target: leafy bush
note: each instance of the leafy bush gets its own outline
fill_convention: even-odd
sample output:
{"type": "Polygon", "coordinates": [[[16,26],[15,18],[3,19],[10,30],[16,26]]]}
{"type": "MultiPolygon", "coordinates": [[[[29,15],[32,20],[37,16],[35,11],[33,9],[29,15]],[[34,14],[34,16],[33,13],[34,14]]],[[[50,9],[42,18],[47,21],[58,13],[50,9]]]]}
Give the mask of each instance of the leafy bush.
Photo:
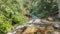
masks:
{"type": "Polygon", "coordinates": [[[5,34],[7,32],[11,31],[11,30],[13,26],[13,25],[17,24],[21,24],[26,22],[27,21],[25,17],[23,12],[22,11],[20,4],[15,0],[0,0],[0,34],[5,34]]]}
{"type": "Polygon", "coordinates": [[[5,33],[11,31],[12,25],[11,26],[12,22],[11,24],[10,20],[6,20],[5,16],[1,14],[0,15],[0,34],[7,34],[5,33]]]}
{"type": "Polygon", "coordinates": [[[1,14],[3,14],[7,19],[11,19],[13,22],[14,19],[18,19],[15,21],[20,21],[20,19],[22,19],[20,23],[24,22],[22,21],[26,22],[25,17],[23,12],[22,14],[22,9],[19,7],[21,7],[19,3],[20,2],[18,2],[15,0],[1,0],[0,5],[1,3],[0,7],[1,11],[0,9],[1,14]]]}

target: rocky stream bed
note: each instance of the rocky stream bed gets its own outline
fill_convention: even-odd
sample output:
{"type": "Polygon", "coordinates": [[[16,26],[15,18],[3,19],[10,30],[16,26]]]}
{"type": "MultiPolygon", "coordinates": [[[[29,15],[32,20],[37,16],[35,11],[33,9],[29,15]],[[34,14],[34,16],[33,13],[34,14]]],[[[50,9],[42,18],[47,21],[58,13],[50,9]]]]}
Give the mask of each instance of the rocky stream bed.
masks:
{"type": "Polygon", "coordinates": [[[7,33],[8,34],[60,34],[60,22],[57,22],[53,21],[55,22],[51,22],[44,20],[36,19],[34,20],[36,21],[32,20],[24,24],[20,25],[15,25],[13,30],[12,31],[7,33]]]}
{"type": "MultiPolygon", "coordinates": [[[[12,31],[7,33],[8,34],[60,34],[60,21],[55,21],[51,18],[48,18],[48,20],[44,19],[40,19],[36,17],[35,19],[35,16],[33,17],[34,19],[31,20],[26,23],[19,25],[15,25],[13,30],[12,31]]],[[[30,17],[30,16],[29,15],[29,17],[30,17]]]]}

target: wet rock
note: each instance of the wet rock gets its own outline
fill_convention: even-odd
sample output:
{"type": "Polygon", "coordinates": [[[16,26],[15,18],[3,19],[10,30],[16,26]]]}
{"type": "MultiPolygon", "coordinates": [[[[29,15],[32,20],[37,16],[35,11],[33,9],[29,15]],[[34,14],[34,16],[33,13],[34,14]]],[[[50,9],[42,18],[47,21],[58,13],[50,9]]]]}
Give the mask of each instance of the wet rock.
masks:
{"type": "Polygon", "coordinates": [[[27,29],[22,33],[25,34],[35,34],[33,33],[37,32],[38,28],[34,26],[28,26],[27,29]]]}
{"type": "Polygon", "coordinates": [[[16,33],[14,34],[22,34],[22,30],[18,30],[20,29],[16,30],[16,33]]]}
{"type": "Polygon", "coordinates": [[[50,22],[45,19],[43,19],[42,18],[41,23],[48,23],[50,22]]]}
{"type": "Polygon", "coordinates": [[[50,21],[54,21],[55,20],[51,17],[48,17],[49,22],[50,21]]]}
{"type": "Polygon", "coordinates": [[[54,24],[54,26],[52,26],[56,29],[59,29],[60,31],[60,24],[54,24]]]}
{"type": "Polygon", "coordinates": [[[44,29],[40,29],[41,34],[45,34],[46,32],[46,30],[44,29]]]}
{"type": "Polygon", "coordinates": [[[51,26],[47,26],[46,29],[47,30],[50,32],[53,32],[54,30],[55,29],[51,26]]]}

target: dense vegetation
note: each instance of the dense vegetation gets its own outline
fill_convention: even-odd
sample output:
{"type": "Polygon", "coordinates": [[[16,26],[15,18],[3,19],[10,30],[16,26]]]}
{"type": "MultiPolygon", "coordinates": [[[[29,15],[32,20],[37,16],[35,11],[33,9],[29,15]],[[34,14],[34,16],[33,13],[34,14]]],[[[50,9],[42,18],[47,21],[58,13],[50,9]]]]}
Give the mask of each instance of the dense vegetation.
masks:
{"type": "Polygon", "coordinates": [[[23,14],[19,3],[15,0],[0,0],[0,34],[4,33],[2,34],[4,34],[9,31],[10,31],[13,25],[16,24],[21,24],[27,21],[25,18],[24,13],[23,14]]]}
{"type": "Polygon", "coordinates": [[[52,16],[56,14],[57,14],[58,7],[57,6],[56,0],[0,0],[0,34],[5,34],[5,33],[10,31],[14,24],[21,24],[26,22],[27,20],[25,16],[23,15],[28,14],[30,14],[28,13],[33,14],[37,16],[40,18],[45,17],[52,16]]]}
{"type": "Polygon", "coordinates": [[[39,17],[40,18],[42,18],[52,16],[56,16],[58,13],[58,9],[57,0],[30,0],[30,2],[28,1],[26,1],[25,7],[26,5],[28,10],[29,8],[30,13],[35,15],[39,17]]]}

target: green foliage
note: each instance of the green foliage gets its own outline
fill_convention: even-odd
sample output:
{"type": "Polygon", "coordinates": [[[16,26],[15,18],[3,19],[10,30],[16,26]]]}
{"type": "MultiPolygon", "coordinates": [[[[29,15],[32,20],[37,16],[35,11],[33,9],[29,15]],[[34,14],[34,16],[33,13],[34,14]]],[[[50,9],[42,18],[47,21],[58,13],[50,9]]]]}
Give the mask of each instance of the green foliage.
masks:
{"type": "MultiPolygon", "coordinates": [[[[43,0],[39,1],[36,1],[38,2],[37,6],[33,7],[32,11],[33,10],[32,12],[35,12],[32,14],[34,14],[41,18],[52,16],[56,16],[58,8],[57,4],[57,0],[43,0]]],[[[35,2],[35,3],[36,3],[37,2],[35,2]]]]}
{"type": "Polygon", "coordinates": [[[56,16],[58,11],[58,9],[57,0],[24,0],[26,1],[24,6],[30,10],[30,13],[35,15],[39,17],[40,18],[42,18],[52,16],[56,16]]]}
{"type": "Polygon", "coordinates": [[[27,21],[24,15],[24,13],[22,13],[22,9],[20,5],[20,3],[15,0],[0,0],[0,34],[4,34],[10,31],[11,31],[11,30],[13,26],[13,25],[17,24],[21,24],[26,22],[27,21]]]}
{"type": "MultiPolygon", "coordinates": [[[[21,7],[19,2],[18,2],[15,0],[1,0],[0,5],[1,3],[0,8],[1,10],[0,11],[7,19],[11,19],[13,21],[15,19],[17,19],[17,21],[21,21],[19,20],[21,19],[25,20],[26,23],[25,17],[23,13],[22,14],[22,9],[19,7],[21,7]],[[23,17],[24,17],[24,18],[23,19],[23,17]]],[[[21,22],[23,22],[22,20],[21,22]]]]}
{"type": "Polygon", "coordinates": [[[5,16],[1,14],[0,15],[0,34],[5,34],[7,32],[11,31],[12,26],[10,20],[6,20],[5,16]]]}

